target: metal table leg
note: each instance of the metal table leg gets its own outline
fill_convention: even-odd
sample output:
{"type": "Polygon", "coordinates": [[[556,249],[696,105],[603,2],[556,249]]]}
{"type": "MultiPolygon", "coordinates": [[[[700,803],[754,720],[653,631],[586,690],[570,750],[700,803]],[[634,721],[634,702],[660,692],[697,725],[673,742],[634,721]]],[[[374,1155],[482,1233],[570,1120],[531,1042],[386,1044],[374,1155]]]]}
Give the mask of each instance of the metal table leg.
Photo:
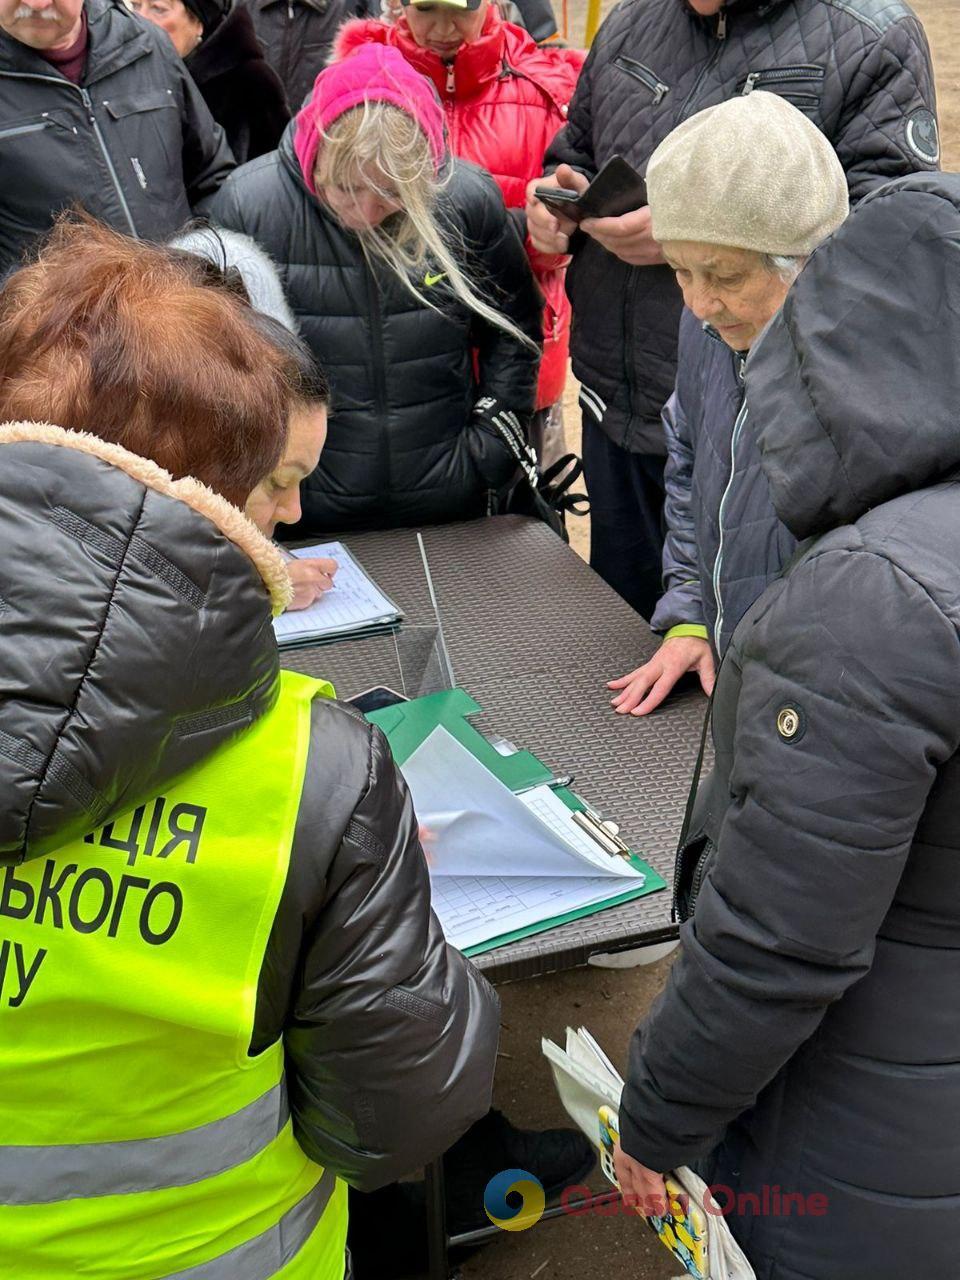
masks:
{"type": "Polygon", "coordinates": [[[448,1238],[447,1234],[443,1161],[440,1157],[425,1168],[425,1190],[428,1245],[428,1270],[429,1280],[449,1280],[448,1238]]]}

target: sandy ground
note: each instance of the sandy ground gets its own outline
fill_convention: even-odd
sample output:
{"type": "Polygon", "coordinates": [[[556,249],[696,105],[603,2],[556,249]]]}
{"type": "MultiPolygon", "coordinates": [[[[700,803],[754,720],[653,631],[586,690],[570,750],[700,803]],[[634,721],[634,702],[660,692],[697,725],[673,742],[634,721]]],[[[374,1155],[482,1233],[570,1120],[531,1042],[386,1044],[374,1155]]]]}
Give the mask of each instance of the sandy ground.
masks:
{"type": "MultiPolygon", "coordinates": [[[[621,1067],[630,1031],[659,991],[667,973],[669,960],[649,967],[622,971],[587,968],[538,980],[501,987],[504,1027],[496,1100],[517,1123],[537,1128],[565,1122],[539,1047],[541,1034],[561,1041],[566,1025],[587,1024],[621,1067]]],[[[620,1216],[610,1219],[589,1218],[563,1219],[504,1237],[470,1259],[462,1268],[462,1280],[667,1280],[677,1274],[678,1267],[643,1224],[620,1216]]],[[[935,62],[944,168],[960,169],[960,0],[912,0],[925,26],[935,62]]],[[[567,398],[567,431],[569,447],[577,448],[579,435],[575,385],[571,377],[567,398]]],[[[571,44],[582,38],[585,7],[581,0],[570,0],[571,44]]],[[[586,557],[588,545],[588,521],[572,521],[571,543],[586,557]]],[[[603,1188],[602,1176],[594,1174],[593,1186],[603,1188]]]]}

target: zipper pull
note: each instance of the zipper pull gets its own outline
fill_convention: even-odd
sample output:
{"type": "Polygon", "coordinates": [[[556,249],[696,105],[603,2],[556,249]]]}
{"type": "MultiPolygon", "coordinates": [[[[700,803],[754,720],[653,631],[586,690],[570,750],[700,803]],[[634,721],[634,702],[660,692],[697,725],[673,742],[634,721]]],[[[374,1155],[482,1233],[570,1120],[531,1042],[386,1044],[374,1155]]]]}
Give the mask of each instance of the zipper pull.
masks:
{"type": "Polygon", "coordinates": [[[454,64],[450,63],[447,67],[447,72],[445,89],[447,93],[453,95],[455,92],[455,71],[454,64]]]}
{"type": "Polygon", "coordinates": [[[750,73],[746,78],[742,92],[742,95],[745,96],[751,93],[760,77],[760,73],[756,72],[754,73],[750,73]]]}
{"type": "Polygon", "coordinates": [[[725,10],[721,9],[718,14],[716,35],[718,40],[725,40],[727,33],[727,16],[725,10]]]}
{"type": "Polygon", "coordinates": [[[80,87],[79,90],[83,104],[88,114],[89,120],[91,124],[95,123],[92,100],[88,92],[85,88],[80,87]]]}
{"type": "Polygon", "coordinates": [[[293,0],[288,0],[287,7],[288,20],[292,22],[294,18],[294,5],[293,0]]]}
{"type": "Polygon", "coordinates": [[[659,105],[668,91],[669,91],[669,86],[661,82],[658,82],[655,87],[653,101],[655,105],[659,105]]]}

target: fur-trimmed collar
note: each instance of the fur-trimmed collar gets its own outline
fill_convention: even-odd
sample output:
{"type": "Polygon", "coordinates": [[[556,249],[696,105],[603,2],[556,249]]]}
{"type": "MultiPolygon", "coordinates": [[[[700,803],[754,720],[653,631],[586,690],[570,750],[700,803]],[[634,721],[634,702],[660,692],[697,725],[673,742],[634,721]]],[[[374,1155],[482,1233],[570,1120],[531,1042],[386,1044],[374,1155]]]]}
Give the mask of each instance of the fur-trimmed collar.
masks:
{"type": "Polygon", "coordinates": [[[147,488],[182,502],[212,523],[252,561],[268,591],[274,616],[283,612],[292,598],[292,587],[284,559],[277,547],[258,529],[240,509],[193,477],[175,479],[155,462],[89,433],[70,430],[47,423],[25,422],[0,423],[0,445],[27,442],[70,448],[96,457],[121,470],[147,488]]]}

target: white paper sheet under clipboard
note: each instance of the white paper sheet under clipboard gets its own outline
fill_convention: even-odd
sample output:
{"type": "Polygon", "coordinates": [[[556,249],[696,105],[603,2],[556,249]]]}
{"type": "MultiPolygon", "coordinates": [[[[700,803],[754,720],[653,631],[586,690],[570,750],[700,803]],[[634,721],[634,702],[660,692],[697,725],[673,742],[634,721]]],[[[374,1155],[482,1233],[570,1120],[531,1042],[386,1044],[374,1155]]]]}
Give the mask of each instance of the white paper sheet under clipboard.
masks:
{"type": "Polygon", "coordinates": [[[577,825],[571,812],[548,786],[537,787],[518,796],[513,793],[447,731],[438,726],[402,766],[420,823],[433,833],[426,845],[430,867],[433,906],[449,942],[463,949],[567,913],[609,901],[618,894],[644,885],[644,875],[626,859],[608,853],[577,825]]]}

